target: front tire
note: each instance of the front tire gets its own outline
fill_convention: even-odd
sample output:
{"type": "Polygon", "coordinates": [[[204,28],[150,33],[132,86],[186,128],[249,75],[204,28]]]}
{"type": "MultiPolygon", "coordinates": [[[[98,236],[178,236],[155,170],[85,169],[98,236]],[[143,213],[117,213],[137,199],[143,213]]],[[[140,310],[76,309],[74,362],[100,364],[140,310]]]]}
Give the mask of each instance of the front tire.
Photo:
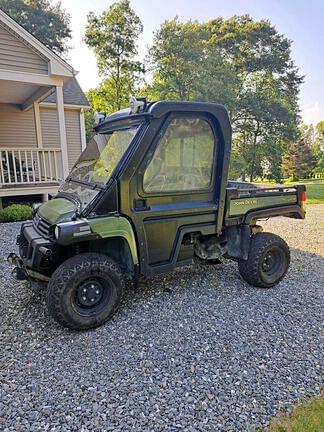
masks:
{"type": "Polygon", "coordinates": [[[47,300],[47,304],[50,315],[60,324],[71,329],[87,329],[99,326],[105,322],[114,314],[121,302],[125,285],[123,276],[121,271],[117,264],[105,255],[97,253],[83,253],[67,260],[56,269],[51,278],[48,285],[47,300]]]}
{"type": "Polygon", "coordinates": [[[290,251],[286,242],[280,237],[271,233],[258,233],[252,236],[250,246],[248,260],[240,260],[238,263],[238,267],[241,275],[246,282],[256,287],[267,288],[272,287],[280,282],[288,271],[290,260],[290,251]]]}

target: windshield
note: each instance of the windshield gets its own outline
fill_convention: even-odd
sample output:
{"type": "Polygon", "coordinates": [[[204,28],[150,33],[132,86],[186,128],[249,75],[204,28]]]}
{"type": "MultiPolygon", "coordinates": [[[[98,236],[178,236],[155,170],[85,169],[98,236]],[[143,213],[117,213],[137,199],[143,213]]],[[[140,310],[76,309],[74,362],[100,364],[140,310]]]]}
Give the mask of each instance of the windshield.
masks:
{"type": "Polygon", "coordinates": [[[98,134],[93,137],[73,167],[65,183],[60,187],[59,192],[70,193],[77,196],[81,204],[81,209],[91,202],[108,181],[123,155],[133,139],[140,125],[137,125],[127,129],[117,130],[107,134],[98,134]]]}

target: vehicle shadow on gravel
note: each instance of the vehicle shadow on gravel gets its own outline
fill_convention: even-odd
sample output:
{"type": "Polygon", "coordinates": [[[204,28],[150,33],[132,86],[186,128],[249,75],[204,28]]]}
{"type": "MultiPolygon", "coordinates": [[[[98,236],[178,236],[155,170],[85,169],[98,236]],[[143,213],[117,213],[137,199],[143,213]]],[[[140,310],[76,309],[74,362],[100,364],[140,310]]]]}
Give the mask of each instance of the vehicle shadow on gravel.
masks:
{"type": "MultiPolygon", "coordinates": [[[[324,257],[297,249],[292,249],[292,261],[288,274],[278,286],[271,289],[261,289],[250,286],[240,277],[236,263],[224,259],[222,264],[211,266],[189,266],[168,274],[147,279],[141,279],[137,289],[128,284],[123,303],[113,318],[102,327],[118,332],[118,324],[126,320],[128,315],[133,316],[139,314],[136,320],[140,320],[144,309],[146,314],[150,314],[150,307],[154,315],[164,302],[168,306],[185,302],[198,302],[203,296],[215,302],[215,307],[218,301],[224,303],[253,296],[259,301],[273,297],[287,296],[287,291],[291,291],[294,297],[300,290],[301,285],[316,288],[316,277],[320,288],[321,280],[317,270],[324,267],[324,257]]],[[[8,309],[2,305],[4,321],[9,321],[12,327],[14,323],[16,334],[19,328],[24,332],[29,331],[43,343],[54,338],[71,335],[74,339],[77,334],[99,331],[99,328],[82,332],[65,329],[53,321],[48,314],[46,304],[46,288],[40,288],[30,287],[27,282],[16,282],[10,274],[7,283],[2,284],[2,290],[7,289],[14,300],[12,305],[8,309]]],[[[201,321],[210,319],[210,308],[200,310],[201,321]]],[[[174,318],[181,322],[181,315],[174,318]]],[[[159,313],[154,318],[159,321],[159,313]]]]}

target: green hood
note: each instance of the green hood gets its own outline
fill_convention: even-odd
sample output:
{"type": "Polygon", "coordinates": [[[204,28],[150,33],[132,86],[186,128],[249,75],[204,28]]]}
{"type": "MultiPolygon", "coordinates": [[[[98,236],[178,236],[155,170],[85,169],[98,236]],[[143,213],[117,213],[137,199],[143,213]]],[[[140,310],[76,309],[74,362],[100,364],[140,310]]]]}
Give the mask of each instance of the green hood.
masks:
{"type": "Polygon", "coordinates": [[[76,211],[76,205],[68,199],[62,198],[56,198],[44,203],[39,207],[38,212],[40,216],[48,222],[52,224],[56,224],[61,222],[70,221],[72,217],[76,211]]]}

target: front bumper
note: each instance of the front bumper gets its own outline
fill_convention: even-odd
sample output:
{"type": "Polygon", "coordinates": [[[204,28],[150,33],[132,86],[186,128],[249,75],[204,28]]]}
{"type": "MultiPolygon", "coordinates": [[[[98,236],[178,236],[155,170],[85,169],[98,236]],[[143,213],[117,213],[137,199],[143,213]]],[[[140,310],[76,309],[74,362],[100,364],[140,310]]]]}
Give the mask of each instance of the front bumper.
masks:
{"type": "Polygon", "coordinates": [[[35,228],[32,222],[27,222],[22,225],[21,230],[16,242],[19,247],[19,256],[13,253],[9,254],[7,260],[14,265],[13,275],[19,280],[27,279],[30,277],[44,281],[48,281],[49,277],[46,275],[50,273],[56,252],[56,245],[48,239],[44,238],[35,228]]]}
{"type": "Polygon", "coordinates": [[[23,280],[27,280],[32,281],[36,279],[36,280],[44,282],[48,282],[50,278],[49,277],[28,268],[26,268],[21,258],[20,258],[14,253],[10,253],[7,258],[7,261],[11,264],[15,266],[12,271],[12,274],[15,279],[20,281],[23,280]]]}

